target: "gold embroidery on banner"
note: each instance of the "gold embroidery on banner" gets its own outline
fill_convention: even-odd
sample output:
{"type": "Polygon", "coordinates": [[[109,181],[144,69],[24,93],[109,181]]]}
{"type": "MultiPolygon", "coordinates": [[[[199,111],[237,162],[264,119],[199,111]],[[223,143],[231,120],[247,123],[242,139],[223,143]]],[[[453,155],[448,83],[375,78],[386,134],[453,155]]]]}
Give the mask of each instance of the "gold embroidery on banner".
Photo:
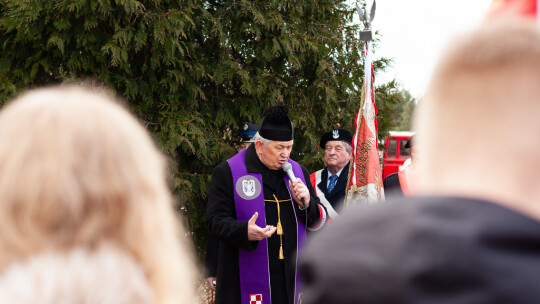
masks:
{"type": "Polygon", "coordinates": [[[381,181],[378,170],[376,173],[375,171],[375,188],[377,192],[377,197],[380,202],[381,200],[381,181]]]}
{"type": "Polygon", "coordinates": [[[348,194],[349,204],[354,205],[358,204],[362,202],[365,202],[367,197],[367,188],[365,187],[360,188],[355,185],[354,184],[348,192],[348,194]]]}
{"type": "Polygon", "coordinates": [[[363,184],[367,184],[367,178],[368,161],[370,154],[372,148],[375,141],[375,138],[367,138],[365,142],[361,143],[360,149],[357,153],[356,157],[356,161],[358,165],[356,171],[358,175],[358,180],[363,184]]]}

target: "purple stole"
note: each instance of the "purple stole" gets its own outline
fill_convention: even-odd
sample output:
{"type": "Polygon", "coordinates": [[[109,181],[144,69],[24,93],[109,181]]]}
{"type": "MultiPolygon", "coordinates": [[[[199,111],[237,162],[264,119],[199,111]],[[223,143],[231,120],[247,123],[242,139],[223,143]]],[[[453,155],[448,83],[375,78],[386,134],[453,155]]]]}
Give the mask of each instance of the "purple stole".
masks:
{"type": "MultiPolygon", "coordinates": [[[[255,212],[258,212],[258,217],[255,223],[260,227],[266,227],[265,208],[262,177],[260,173],[248,173],[245,164],[245,149],[228,160],[233,179],[236,217],[238,222],[245,222],[249,220],[255,212]]],[[[271,300],[268,255],[268,246],[267,239],[262,239],[259,243],[256,251],[249,251],[239,248],[239,266],[241,301],[242,304],[248,304],[255,299],[261,299],[263,304],[271,304],[271,300]]],[[[295,273],[296,277],[295,282],[295,296],[294,303],[301,303],[301,284],[298,271],[298,257],[302,253],[305,243],[305,226],[296,216],[297,222],[297,252],[295,264],[295,273]]],[[[293,160],[289,159],[296,177],[301,179],[304,184],[306,184],[303,173],[299,164],[293,160]]],[[[288,175],[284,179],[286,186],[291,194],[288,175]]],[[[295,214],[297,210],[293,207],[295,214]]],[[[293,200],[291,204],[296,204],[293,200]]]]}

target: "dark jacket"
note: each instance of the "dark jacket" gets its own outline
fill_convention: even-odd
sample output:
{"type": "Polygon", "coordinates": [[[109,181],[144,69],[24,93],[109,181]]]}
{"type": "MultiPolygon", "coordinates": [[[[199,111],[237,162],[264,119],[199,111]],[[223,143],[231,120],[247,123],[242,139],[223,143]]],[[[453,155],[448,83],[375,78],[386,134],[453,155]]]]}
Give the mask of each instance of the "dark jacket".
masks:
{"type": "Polygon", "coordinates": [[[328,168],[323,169],[321,173],[321,182],[317,185],[319,189],[323,192],[326,198],[332,206],[334,210],[339,213],[343,205],[348,178],[348,173],[349,171],[350,161],[342,170],[334,188],[330,194],[328,194],[327,181],[328,183],[328,168]]]}
{"type": "Polygon", "coordinates": [[[402,189],[401,186],[399,178],[399,173],[397,172],[389,175],[384,179],[383,184],[385,197],[386,199],[390,199],[394,198],[395,199],[404,197],[404,194],[402,189]]]}
{"type": "Polygon", "coordinates": [[[208,234],[207,250],[205,260],[205,277],[216,277],[217,275],[218,252],[219,248],[219,242],[217,238],[212,234],[208,234]]]}
{"type": "Polygon", "coordinates": [[[315,237],[307,250],[300,268],[305,277],[304,304],[327,303],[458,304],[482,304],[505,303],[521,304],[540,303],[540,289],[537,284],[540,277],[540,222],[496,204],[473,199],[427,197],[423,198],[405,198],[395,203],[354,207],[315,237]]]}
{"type": "MultiPolygon", "coordinates": [[[[246,250],[256,250],[259,241],[249,241],[247,233],[247,222],[236,222],[233,182],[230,168],[228,162],[223,162],[214,169],[209,190],[207,213],[207,223],[211,231],[220,241],[219,246],[216,297],[216,304],[233,304],[240,303],[239,271],[238,252],[239,248],[246,250]]],[[[279,260],[279,236],[275,233],[268,240],[268,250],[272,303],[292,303],[294,299],[296,248],[297,239],[296,232],[296,219],[306,222],[306,210],[301,211],[295,201],[286,203],[280,203],[281,220],[284,233],[283,240],[284,260],[279,260]],[[293,209],[296,209],[297,218],[293,209]]],[[[256,154],[253,144],[246,151],[246,167],[248,172],[258,172],[262,173],[264,200],[273,200],[274,193],[279,200],[290,199],[288,190],[283,179],[287,175],[281,170],[271,170],[264,166],[256,154]]],[[[319,201],[309,181],[309,172],[302,166],[303,173],[311,195],[310,204],[307,210],[307,226],[318,224],[320,217],[318,205],[319,201]]],[[[265,202],[266,224],[276,226],[278,219],[276,202],[265,202]]]]}

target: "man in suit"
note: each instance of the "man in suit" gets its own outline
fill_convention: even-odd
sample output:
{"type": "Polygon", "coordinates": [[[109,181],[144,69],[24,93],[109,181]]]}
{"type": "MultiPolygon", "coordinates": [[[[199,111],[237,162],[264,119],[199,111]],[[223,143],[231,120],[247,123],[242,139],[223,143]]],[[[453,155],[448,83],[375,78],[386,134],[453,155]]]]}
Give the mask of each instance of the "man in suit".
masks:
{"type": "Polygon", "coordinates": [[[349,167],[352,149],[352,134],[348,131],[344,129],[335,129],[324,134],[321,139],[319,146],[325,151],[324,154],[325,163],[327,167],[311,174],[311,182],[323,206],[327,209],[329,217],[332,219],[338,218],[338,212],[341,208],[343,204],[347,184],[349,167]]]}

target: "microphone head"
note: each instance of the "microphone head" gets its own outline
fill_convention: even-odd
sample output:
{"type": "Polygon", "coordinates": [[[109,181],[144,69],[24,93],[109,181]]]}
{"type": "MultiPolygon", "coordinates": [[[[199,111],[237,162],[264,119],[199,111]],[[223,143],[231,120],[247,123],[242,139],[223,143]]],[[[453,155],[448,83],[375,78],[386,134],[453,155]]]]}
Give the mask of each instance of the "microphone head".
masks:
{"type": "Polygon", "coordinates": [[[287,162],[282,165],[282,168],[286,173],[289,177],[289,178],[293,183],[296,179],[296,178],[292,169],[292,165],[288,162],[287,162]]]}
{"type": "Polygon", "coordinates": [[[282,169],[285,171],[292,170],[292,166],[289,162],[286,162],[282,165],[282,169]]]}

